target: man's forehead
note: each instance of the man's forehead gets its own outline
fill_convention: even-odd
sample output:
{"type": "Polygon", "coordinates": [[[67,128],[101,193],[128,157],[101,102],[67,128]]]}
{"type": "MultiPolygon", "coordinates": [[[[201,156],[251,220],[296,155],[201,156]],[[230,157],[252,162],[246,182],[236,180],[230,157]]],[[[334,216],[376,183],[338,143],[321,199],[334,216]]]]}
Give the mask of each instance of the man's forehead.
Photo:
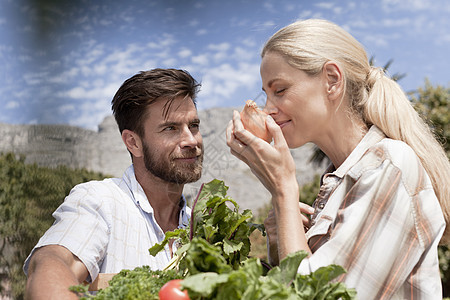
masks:
{"type": "Polygon", "coordinates": [[[164,99],[159,99],[147,107],[147,117],[155,119],[162,119],[166,121],[169,119],[182,117],[184,115],[189,114],[193,114],[197,115],[197,110],[195,105],[193,101],[190,97],[179,97],[172,100],[164,99]]]}

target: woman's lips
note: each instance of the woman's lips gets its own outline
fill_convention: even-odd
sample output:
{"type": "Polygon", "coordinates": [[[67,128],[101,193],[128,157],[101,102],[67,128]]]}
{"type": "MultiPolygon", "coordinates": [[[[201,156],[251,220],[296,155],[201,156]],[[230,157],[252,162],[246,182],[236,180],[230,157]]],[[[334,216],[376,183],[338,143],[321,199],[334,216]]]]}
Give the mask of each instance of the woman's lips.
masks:
{"type": "Polygon", "coordinates": [[[275,122],[280,126],[280,128],[286,127],[285,126],[291,122],[290,120],[285,120],[287,121],[279,121],[275,122]]]}

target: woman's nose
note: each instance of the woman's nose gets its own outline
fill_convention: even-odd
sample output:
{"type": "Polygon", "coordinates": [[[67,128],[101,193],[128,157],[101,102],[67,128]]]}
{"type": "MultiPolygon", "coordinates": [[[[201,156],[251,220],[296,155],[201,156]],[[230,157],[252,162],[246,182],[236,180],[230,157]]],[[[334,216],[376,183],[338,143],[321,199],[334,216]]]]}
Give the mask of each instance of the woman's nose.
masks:
{"type": "Polygon", "coordinates": [[[263,109],[263,111],[267,114],[271,115],[276,113],[278,111],[276,107],[269,98],[267,98],[265,106],[263,109]]]}

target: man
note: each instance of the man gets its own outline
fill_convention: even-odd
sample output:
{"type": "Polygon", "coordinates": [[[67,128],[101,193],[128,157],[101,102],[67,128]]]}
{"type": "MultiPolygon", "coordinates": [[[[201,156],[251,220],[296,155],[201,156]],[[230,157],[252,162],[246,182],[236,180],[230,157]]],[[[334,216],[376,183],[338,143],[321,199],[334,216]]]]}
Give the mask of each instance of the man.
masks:
{"type": "Polygon", "coordinates": [[[173,253],[171,244],[154,258],[148,251],[151,246],[162,241],[165,232],[188,225],[190,212],[182,195],[184,184],[196,181],[201,177],[203,154],[203,146],[195,100],[200,85],[186,71],[171,69],[155,69],[150,71],[142,72],[125,81],[112,100],[112,109],[124,142],[132,158],[132,163],[121,179],[117,178],[94,181],[77,185],[66,198],[64,202],[54,213],[55,222],[39,241],[25,262],[24,269],[28,276],[27,287],[27,297],[34,299],[78,299],[67,289],[71,286],[95,279],[99,273],[116,273],[123,269],[132,269],[138,266],[149,265],[153,269],[162,269],[167,265],[173,253]]]}

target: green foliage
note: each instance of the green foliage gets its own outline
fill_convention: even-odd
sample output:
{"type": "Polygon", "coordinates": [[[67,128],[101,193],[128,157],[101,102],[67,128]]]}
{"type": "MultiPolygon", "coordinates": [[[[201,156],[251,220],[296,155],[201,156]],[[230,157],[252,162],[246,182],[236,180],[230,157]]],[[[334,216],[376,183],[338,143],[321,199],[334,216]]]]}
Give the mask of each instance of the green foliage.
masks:
{"type": "Polygon", "coordinates": [[[0,269],[6,271],[11,282],[14,299],[23,299],[26,278],[22,270],[23,262],[40,237],[53,223],[52,213],[61,203],[74,185],[93,179],[103,179],[104,175],[84,170],[75,170],[65,167],[50,168],[40,167],[35,164],[25,164],[25,158],[9,153],[0,155],[0,269]]]}
{"type": "Polygon", "coordinates": [[[93,298],[100,300],[120,299],[127,300],[159,300],[158,293],[162,286],[170,280],[183,278],[174,270],[163,271],[155,270],[151,270],[147,265],[130,270],[124,269],[114,276],[110,282],[108,288],[98,291],[96,295],[88,295],[88,285],[74,286],[70,288],[72,291],[77,292],[81,300],[87,300],[93,298]]]}
{"type": "Polygon", "coordinates": [[[450,147],[448,142],[450,139],[450,113],[449,109],[450,105],[450,89],[439,85],[434,87],[427,78],[424,87],[419,88],[418,90],[410,94],[414,107],[422,117],[426,120],[445,149],[448,157],[450,158],[450,147]]]}
{"type": "Polygon", "coordinates": [[[311,299],[355,299],[356,294],[356,290],[346,288],[344,284],[339,282],[333,282],[331,281],[346,272],[339,266],[333,265],[321,268],[308,275],[302,275],[296,272],[301,262],[308,254],[304,251],[300,251],[291,254],[281,261],[280,266],[272,268],[266,275],[259,259],[253,258],[245,261],[240,268],[227,273],[220,274],[213,272],[206,272],[187,277],[181,285],[188,290],[190,298],[194,300],[199,299],[217,299],[241,299],[245,300],[262,299],[298,299],[302,300],[311,299]]]}
{"type": "MultiPolygon", "coordinates": [[[[248,258],[250,246],[249,241],[250,233],[259,226],[246,221],[251,218],[251,212],[247,211],[239,214],[237,204],[231,199],[226,196],[227,188],[222,181],[214,180],[203,186],[194,204],[190,227],[184,230],[178,230],[171,233],[166,233],[166,238],[161,245],[156,245],[149,250],[152,255],[156,255],[169,240],[175,237],[180,237],[181,247],[177,251],[174,259],[176,263],[170,265],[171,269],[163,272],[176,270],[183,277],[182,288],[188,290],[190,299],[195,300],[243,299],[247,300],[264,299],[355,299],[356,290],[346,288],[344,284],[333,281],[346,271],[341,267],[334,265],[321,268],[308,275],[302,275],[297,272],[300,262],[308,255],[304,250],[289,255],[276,267],[264,266],[259,258],[248,258]],[[190,237],[186,239],[188,231],[190,237]]],[[[114,299],[131,299],[130,294],[139,294],[133,289],[138,289],[142,284],[136,284],[132,282],[133,290],[129,290],[126,294],[121,290],[116,292],[114,299]]]]}
{"type": "Polygon", "coordinates": [[[181,247],[177,250],[174,267],[179,268],[182,273],[191,275],[207,271],[213,271],[219,273],[229,272],[230,270],[239,268],[241,263],[246,260],[250,252],[250,234],[257,228],[262,229],[261,226],[248,222],[253,216],[251,211],[247,209],[240,213],[238,204],[226,195],[228,188],[223,181],[214,180],[203,185],[192,207],[192,214],[189,228],[176,230],[172,232],[166,232],[164,242],[154,245],[149,251],[151,255],[156,255],[170,239],[179,238],[178,242],[181,247]]]}
{"type": "Polygon", "coordinates": [[[320,175],[316,175],[310,183],[307,183],[300,187],[299,192],[299,197],[300,201],[309,205],[312,205],[317,196],[319,192],[320,186],[320,175]]]}

